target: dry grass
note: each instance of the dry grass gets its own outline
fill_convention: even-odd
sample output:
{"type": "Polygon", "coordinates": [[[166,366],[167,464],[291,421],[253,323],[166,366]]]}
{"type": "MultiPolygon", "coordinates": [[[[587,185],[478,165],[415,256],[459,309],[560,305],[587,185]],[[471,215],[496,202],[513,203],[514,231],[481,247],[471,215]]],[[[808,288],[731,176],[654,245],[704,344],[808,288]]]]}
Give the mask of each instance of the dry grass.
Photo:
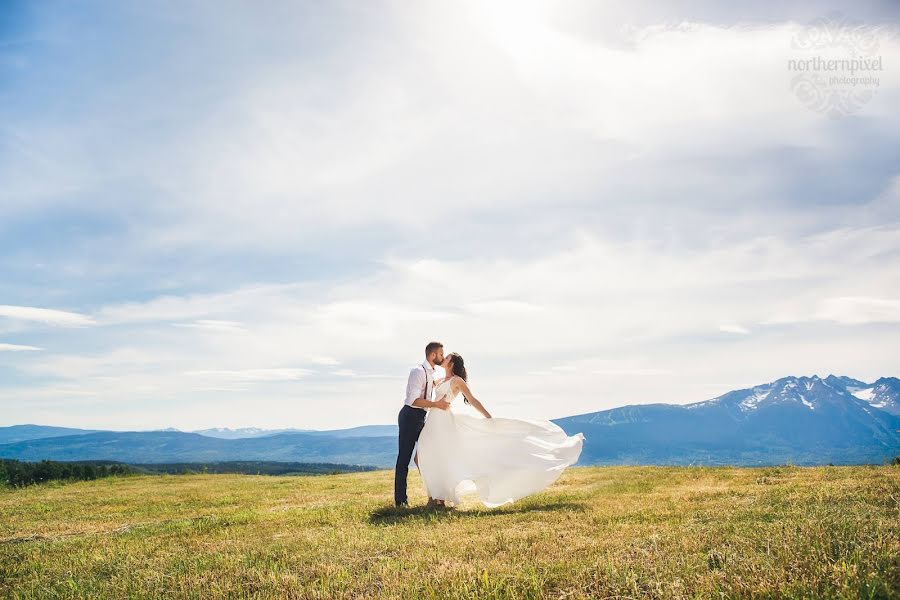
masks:
{"type": "MultiPolygon", "coordinates": [[[[734,468],[570,468],[551,490],[493,511],[469,503],[455,513],[391,509],[392,471],[312,477],[210,475],[129,477],[0,491],[0,596],[15,598],[150,597],[191,598],[236,597],[284,598],[385,597],[422,598],[668,598],[727,597],[900,598],[900,467],[734,468]]],[[[410,482],[413,504],[425,504],[420,481],[414,472],[410,482]]]]}

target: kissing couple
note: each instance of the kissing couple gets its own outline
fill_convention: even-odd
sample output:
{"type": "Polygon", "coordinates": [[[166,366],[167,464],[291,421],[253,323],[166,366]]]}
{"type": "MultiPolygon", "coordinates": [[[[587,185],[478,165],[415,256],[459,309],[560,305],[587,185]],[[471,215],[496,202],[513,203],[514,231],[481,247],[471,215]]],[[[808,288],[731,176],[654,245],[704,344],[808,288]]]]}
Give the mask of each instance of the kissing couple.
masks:
{"type": "Polygon", "coordinates": [[[459,504],[461,496],[475,493],[485,506],[494,507],[509,503],[547,488],[559,478],[565,468],[577,462],[581,452],[584,438],[580,432],[570,437],[557,425],[549,421],[493,417],[473,393],[469,385],[466,366],[462,356],[454,352],[444,356],[443,344],[431,341],[425,348],[425,361],[410,370],[404,404],[398,415],[399,448],[395,471],[395,505],[408,507],[407,486],[408,471],[413,454],[428,496],[428,506],[453,508],[459,504]],[[460,396],[480,413],[480,417],[455,410],[454,400],[460,396]],[[443,369],[444,377],[434,381],[435,366],[443,369]]]}

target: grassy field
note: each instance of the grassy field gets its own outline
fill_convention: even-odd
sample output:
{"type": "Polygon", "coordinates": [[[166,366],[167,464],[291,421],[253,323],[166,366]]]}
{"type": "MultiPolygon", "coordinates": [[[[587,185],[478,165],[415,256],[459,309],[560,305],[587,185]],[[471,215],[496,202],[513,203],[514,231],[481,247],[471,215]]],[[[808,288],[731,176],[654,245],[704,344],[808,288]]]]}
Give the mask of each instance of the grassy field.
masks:
{"type": "Polygon", "coordinates": [[[900,598],[900,467],[757,468],[586,467],[569,469],[549,491],[498,509],[484,509],[471,502],[454,513],[424,510],[419,475],[410,473],[412,510],[398,511],[391,508],[392,471],[308,477],[222,475],[134,476],[0,491],[0,596],[13,598],[232,597],[297,598],[369,597],[438,598],[604,598],[793,597],[900,598]]]}

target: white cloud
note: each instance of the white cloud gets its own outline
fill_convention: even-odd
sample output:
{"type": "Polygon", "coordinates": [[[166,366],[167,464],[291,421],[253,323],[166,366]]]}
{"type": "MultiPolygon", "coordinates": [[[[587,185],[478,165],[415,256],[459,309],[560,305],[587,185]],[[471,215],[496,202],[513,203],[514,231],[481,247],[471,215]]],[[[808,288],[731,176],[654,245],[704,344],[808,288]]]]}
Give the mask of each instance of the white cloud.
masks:
{"type": "Polygon", "coordinates": [[[0,351],[9,351],[13,352],[28,351],[35,351],[42,350],[42,348],[26,345],[21,345],[4,343],[0,343],[0,351]]]}
{"type": "Polygon", "coordinates": [[[507,316],[513,318],[519,318],[523,316],[541,311],[541,307],[523,301],[497,299],[470,303],[464,306],[465,309],[477,315],[490,315],[502,317],[507,316]]]}
{"type": "MultiPolygon", "coordinates": [[[[900,300],[893,298],[884,298],[865,296],[838,296],[840,297],[810,298],[798,309],[781,312],[762,321],[762,325],[781,325],[809,323],[828,321],[846,325],[887,324],[900,323],[900,300]]],[[[851,285],[844,289],[852,289],[851,285]]]]}
{"type": "Polygon", "coordinates": [[[824,320],[830,320],[847,325],[853,325],[873,323],[900,323],[900,299],[878,298],[863,296],[849,296],[844,297],[829,298],[822,301],[819,310],[815,313],[814,318],[824,320]]]}
{"type": "Polygon", "coordinates": [[[314,356],[309,359],[311,363],[316,365],[331,366],[337,366],[341,362],[329,356],[314,356]]]}
{"type": "Polygon", "coordinates": [[[743,335],[747,335],[751,332],[746,328],[737,324],[719,324],[719,330],[726,333],[730,333],[743,335]]]}
{"type": "Polygon", "coordinates": [[[641,376],[664,375],[671,375],[673,371],[666,369],[642,368],[625,368],[599,369],[592,370],[591,373],[595,375],[624,377],[622,376],[641,376]]]}
{"type": "Polygon", "coordinates": [[[245,309],[256,303],[264,305],[272,298],[291,290],[302,290],[306,285],[302,283],[286,284],[266,284],[248,283],[235,289],[218,293],[196,293],[179,296],[174,294],[164,295],[145,302],[127,302],[101,307],[96,314],[98,321],[104,324],[119,324],[158,321],[167,321],[193,319],[195,323],[212,323],[221,322],[240,323],[236,320],[209,319],[213,316],[232,315],[237,308],[245,309]]]}
{"type": "Polygon", "coordinates": [[[252,381],[256,382],[271,381],[292,381],[301,379],[309,375],[312,371],[306,369],[292,368],[259,368],[257,369],[229,370],[207,370],[189,371],[185,372],[186,375],[225,379],[241,381],[252,381]]]}
{"type": "Polygon", "coordinates": [[[203,329],[212,331],[231,332],[236,332],[245,331],[240,322],[234,321],[206,319],[200,319],[190,323],[173,323],[174,326],[192,328],[203,329]]]}
{"type": "Polygon", "coordinates": [[[369,374],[358,373],[349,369],[342,369],[330,373],[335,376],[342,377],[372,379],[398,379],[398,375],[369,373],[369,374]]]}
{"type": "Polygon", "coordinates": [[[97,324],[92,317],[78,313],[59,310],[26,306],[0,305],[0,317],[32,322],[37,322],[52,326],[65,327],[83,327],[97,324]]]}

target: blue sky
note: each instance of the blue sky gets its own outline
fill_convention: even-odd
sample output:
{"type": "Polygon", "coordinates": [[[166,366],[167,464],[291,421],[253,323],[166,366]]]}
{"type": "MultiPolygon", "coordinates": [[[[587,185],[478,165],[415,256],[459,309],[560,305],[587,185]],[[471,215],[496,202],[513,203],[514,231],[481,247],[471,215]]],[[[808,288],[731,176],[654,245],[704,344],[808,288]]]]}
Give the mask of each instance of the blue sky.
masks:
{"type": "Polygon", "coordinates": [[[861,1],[848,14],[877,45],[884,67],[874,97],[835,119],[808,108],[792,89],[787,59],[805,56],[791,42],[839,3],[610,2],[522,2],[225,3],[215,2],[5,2],[0,18],[0,425],[26,423],[130,429],[238,426],[323,428],[394,422],[409,369],[431,338],[466,356],[474,392],[496,414],[548,419],[631,403],[697,401],[790,374],[845,374],[866,380],[897,374],[900,351],[900,66],[896,4],[861,1]]]}

